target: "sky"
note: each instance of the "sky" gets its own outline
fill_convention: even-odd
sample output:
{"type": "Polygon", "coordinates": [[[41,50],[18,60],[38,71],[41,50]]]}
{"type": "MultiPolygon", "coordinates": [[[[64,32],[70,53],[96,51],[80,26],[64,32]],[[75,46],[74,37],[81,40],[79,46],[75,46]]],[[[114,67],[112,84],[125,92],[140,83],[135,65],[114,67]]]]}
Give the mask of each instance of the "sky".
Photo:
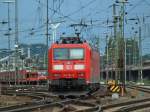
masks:
{"type": "MultiPolygon", "coordinates": [[[[112,17],[113,19],[112,10],[112,5],[117,0],[49,0],[49,11],[48,9],[49,15],[49,33],[51,38],[52,31],[50,27],[52,22],[61,22],[61,23],[57,30],[57,39],[65,32],[66,35],[73,35],[75,30],[69,26],[72,24],[77,24],[82,22],[88,25],[88,27],[83,29],[84,33],[81,35],[86,39],[92,39],[93,36],[98,36],[100,39],[100,52],[103,54],[105,50],[106,34],[110,35],[113,33],[113,29],[108,26],[112,26],[112,17]]],[[[18,21],[19,37],[19,43],[33,44],[34,43],[46,43],[46,35],[45,37],[46,29],[46,0],[18,0],[18,17],[19,23],[18,21]]],[[[142,45],[143,50],[142,51],[144,55],[150,53],[149,44],[150,46],[150,24],[149,26],[150,20],[150,0],[129,0],[125,7],[125,12],[127,12],[127,15],[125,15],[125,37],[128,38],[134,37],[133,36],[138,29],[138,25],[134,25],[136,21],[131,21],[128,19],[135,18],[139,18],[142,29],[142,45]]],[[[7,36],[3,35],[7,33],[8,25],[6,24],[2,24],[2,20],[7,22],[8,14],[8,7],[6,3],[3,3],[3,1],[9,1],[7,0],[0,0],[0,48],[7,48],[8,42],[7,36]]],[[[14,42],[15,34],[14,36],[15,26],[15,11],[14,7],[15,3],[10,3],[10,15],[11,37],[11,48],[14,49],[14,42]]],[[[117,4],[117,15],[120,9],[120,4],[117,4]]]]}

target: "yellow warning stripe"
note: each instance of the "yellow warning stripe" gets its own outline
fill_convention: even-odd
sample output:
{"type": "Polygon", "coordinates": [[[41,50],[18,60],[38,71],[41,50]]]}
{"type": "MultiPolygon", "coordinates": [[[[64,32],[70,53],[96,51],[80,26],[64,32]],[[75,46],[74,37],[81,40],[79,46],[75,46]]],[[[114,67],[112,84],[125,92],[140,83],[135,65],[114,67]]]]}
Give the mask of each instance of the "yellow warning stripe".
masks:
{"type": "Polygon", "coordinates": [[[114,85],[110,87],[110,91],[115,92],[120,92],[120,88],[121,87],[117,86],[114,85]]]}
{"type": "Polygon", "coordinates": [[[119,87],[120,86],[116,86],[112,91],[112,92],[116,92],[116,91],[119,87]]]}
{"type": "Polygon", "coordinates": [[[116,86],[111,86],[110,90],[112,91],[115,87],[116,86]]]}
{"type": "Polygon", "coordinates": [[[119,89],[118,87],[117,92],[120,92],[120,88],[119,89]]]}

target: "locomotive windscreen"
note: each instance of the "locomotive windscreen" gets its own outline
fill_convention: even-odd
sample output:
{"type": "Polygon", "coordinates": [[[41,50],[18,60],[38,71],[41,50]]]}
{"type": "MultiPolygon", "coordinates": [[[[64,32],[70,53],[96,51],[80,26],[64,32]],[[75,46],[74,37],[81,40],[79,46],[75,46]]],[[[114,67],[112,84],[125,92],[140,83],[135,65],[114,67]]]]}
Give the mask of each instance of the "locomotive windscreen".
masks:
{"type": "Polygon", "coordinates": [[[54,56],[53,54],[54,60],[67,60],[78,59],[82,60],[80,59],[84,59],[84,49],[82,48],[55,48],[54,51],[54,56]]]}

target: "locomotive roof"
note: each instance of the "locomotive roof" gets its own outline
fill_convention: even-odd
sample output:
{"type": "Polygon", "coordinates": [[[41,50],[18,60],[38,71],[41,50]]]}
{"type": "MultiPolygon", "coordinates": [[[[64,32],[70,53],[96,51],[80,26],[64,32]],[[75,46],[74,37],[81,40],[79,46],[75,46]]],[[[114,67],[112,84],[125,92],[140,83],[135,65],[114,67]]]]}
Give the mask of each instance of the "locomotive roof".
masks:
{"type": "Polygon", "coordinates": [[[55,43],[68,44],[78,44],[83,43],[83,39],[82,41],[80,37],[60,37],[60,40],[55,43]]]}

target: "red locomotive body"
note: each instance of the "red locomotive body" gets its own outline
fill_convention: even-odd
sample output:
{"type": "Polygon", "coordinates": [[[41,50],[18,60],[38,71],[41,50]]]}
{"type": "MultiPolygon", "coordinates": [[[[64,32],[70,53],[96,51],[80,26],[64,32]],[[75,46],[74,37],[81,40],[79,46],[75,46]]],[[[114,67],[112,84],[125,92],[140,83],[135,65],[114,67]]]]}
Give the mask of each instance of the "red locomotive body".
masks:
{"type": "Polygon", "coordinates": [[[99,84],[100,76],[100,55],[98,51],[92,49],[88,43],[84,42],[80,42],[78,43],[58,43],[52,44],[51,48],[49,49],[48,64],[48,70],[49,76],[48,74],[48,79],[50,79],[50,87],[73,87],[84,87],[88,85],[94,84],[99,84]]]}

